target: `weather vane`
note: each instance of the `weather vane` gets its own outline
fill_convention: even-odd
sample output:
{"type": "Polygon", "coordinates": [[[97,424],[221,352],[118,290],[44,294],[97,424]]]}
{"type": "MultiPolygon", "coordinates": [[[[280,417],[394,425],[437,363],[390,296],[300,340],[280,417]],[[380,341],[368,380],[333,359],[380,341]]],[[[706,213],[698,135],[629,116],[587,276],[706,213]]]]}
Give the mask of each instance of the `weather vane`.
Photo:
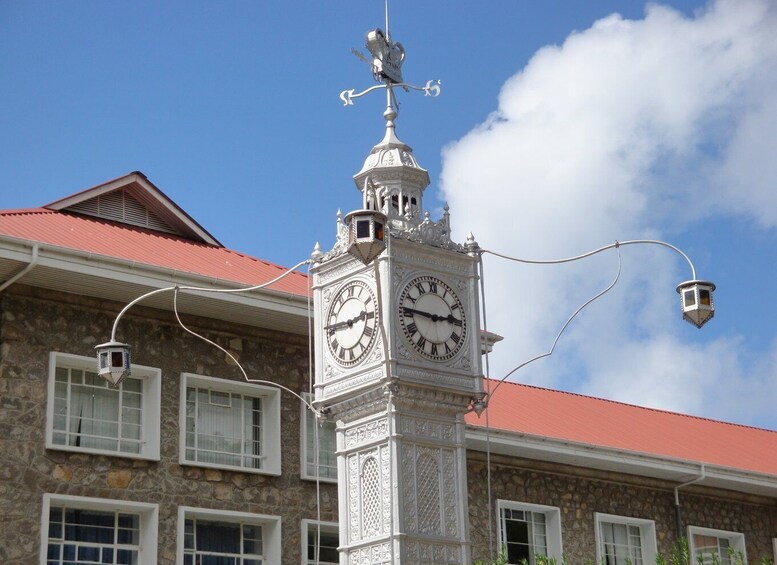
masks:
{"type": "Polygon", "coordinates": [[[370,61],[355,49],[351,51],[360,59],[370,64],[374,79],[382,84],[376,85],[356,94],[355,89],[342,91],[339,96],[346,106],[353,105],[353,99],[363,96],[374,90],[385,88],[387,90],[388,106],[396,105],[393,93],[393,87],[400,87],[407,91],[412,89],[424,92],[426,96],[436,97],[440,92],[440,80],[428,80],[425,86],[421,87],[403,82],[401,67],[405,57],[405,52],[401,43],[392,41],[389,29],[389,19],[388,0],[386,0],[385,6],[386,22],[386,32],[378,28],[367,33],[365,46],[372,55],[372,61],[370,61]]]}

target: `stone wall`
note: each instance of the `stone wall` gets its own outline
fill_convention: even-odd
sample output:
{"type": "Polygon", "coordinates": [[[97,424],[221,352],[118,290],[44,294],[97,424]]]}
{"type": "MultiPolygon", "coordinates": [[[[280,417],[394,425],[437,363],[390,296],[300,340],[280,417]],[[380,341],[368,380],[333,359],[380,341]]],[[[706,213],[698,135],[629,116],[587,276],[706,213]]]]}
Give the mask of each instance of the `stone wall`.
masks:
{"type": "MultiPolygon", "coordinates": [[[[503,500],[552,506],[560,508],[563,551],[568,563],[574,565],[596,562],[595,526],[595,512],[655,521],[658,552],[668,558],[677,539],[674,497],[674,484],[645,478],[532,461],[491,456],[492,521],[496,513],[496,500],[503,500]]],[[[752,563],[763,557],[774,559],[771,539],[777,537],[777,500],[691,486],[680,491],[683,532],[690,525],[744,533],[748,559],[752,563]]],[[[470,451],[468,458],[469,505],[471,534],[475,558],[486,559],[489,555],[489,538],[488,477],[485,454],[470,451]]],[[[496,525],[492,522],[493,536],[497,536],[496,525]]]]}
{"type": "MultiPolygon", "coordinates": [[[[284,563],[300,564],[300,521],[317,518],[315,482],[300,480],[300,401],[286,392],[281,397],[282,476],[271,476],[179,465],[179,380],[181,371],[241,381],[241,374],[222,352],[182,331],[170,313],[135,306],[122,320],[119,337],[133,346],[133,363],[162,369],[161,454],[160,462],[81,454],[45,449],[46,402],[49,351],[56,351],[93,357],[95,345],[107,341],[115,317],[122,305],[15,285],[1,295],[2,321],[0,332],[0,563],[38,563],[42,499],[45,492],[159,504],[159,563],[175,564],[177,510],[180,505],[282,516],[284,563]]],[[[189,316],[183,318],[187,325],[231,351],[243,364],[250,376],[280,382],[296,391],[308,390],[308,337],[218,323],[189,316]]],[[[336,521],[337,508],[336,486],[321,483],[321,520],[336,521]]]]}
{"type": "MultiPolygon", "coordinates": [[[[38,564],[42,499],[45,492],[159,504],[159,563],[175,564],[177,510],[180,505],[282,516],[283,564],[301,564],[300,520],[317,518],[316,484],[300,479],[300,425],[299,400],[283,392],[281,408],[282,473],[280,477],[178,465],[179,378],[182,371],[240,381],[242,375],[223,353],[180,329],[171,313],[136,306],[122,320],[119,337],[133,346],[133,362],[162,369],[161,461],[153,462],[118,457],[96,456],[45,449],[45,422],[49,351],[57,351],[92,357],[95,345],[107,340],[115,315],[123,305],[14,285],[0,296],[0,564],[38,564]]],[[[492,498],[560,507],[564,551],[570,565],[582,564],[595,559],[594,512],[600,512],[655,520],[659,552],[668,553],[675,541],[674,485],[650,479],[494,456],[491,467],[492,498]]],[[[308,340],[304,337],[185,316],[183,321],[238,356],[250,375],[282,383],[298,391],[308,390],[308,340]]],[[[777,501],[689,487],[681,492],[684,523],[745,533],[750,561],[772,556],[771,538],[777,537],[777,501]]],[[[487,499],[488,484],[484,453],[468,453],[469,504],[474,558],[488,557],[488,522],[496,515],[495,505],[490,514],[487,499]]],[[[320,494],[321,520],[337,521],[337,488],[322,482],[320,494]]]]}

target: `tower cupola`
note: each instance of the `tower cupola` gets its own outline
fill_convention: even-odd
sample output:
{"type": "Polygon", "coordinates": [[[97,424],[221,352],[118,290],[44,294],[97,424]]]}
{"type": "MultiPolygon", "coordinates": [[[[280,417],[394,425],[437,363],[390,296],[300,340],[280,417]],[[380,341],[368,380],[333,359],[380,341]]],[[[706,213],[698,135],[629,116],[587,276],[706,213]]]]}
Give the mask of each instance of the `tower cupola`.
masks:
{"type": "Polygon", "coordinates": [[[420,224],[423,219],[422,193],[431,182],[427,170],[420,166],[410,147],[398,138],[396,134],[394,121],[397,115],[393,107],[389,105],[383,115],[386,120],[386,131],[382,141],[373,147],[362,168],[354,177],[357,188],[363,192],[366,186],[374,186],[380,211],[387,217],[389,226],[396,231],[405,231],[420,224]]]}

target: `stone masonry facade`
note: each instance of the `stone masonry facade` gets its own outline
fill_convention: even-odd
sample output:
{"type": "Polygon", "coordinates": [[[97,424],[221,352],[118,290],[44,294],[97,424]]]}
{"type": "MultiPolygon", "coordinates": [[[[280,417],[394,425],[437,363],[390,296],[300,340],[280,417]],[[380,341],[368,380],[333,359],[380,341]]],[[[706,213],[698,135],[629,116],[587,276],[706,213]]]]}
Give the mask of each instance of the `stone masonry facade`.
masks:
{"type": "MultiPolygon", "coordinates": [[[[16,285],[0,294],[0,564],[34,564],[39,562],[42,498],[50,493],[159,504],[158,564],[176,563],[176,528],[178,507],[185,506],[281,516],[283,565],[301,563],[301,520],[337,521],[337,487],[322,481],[318,496],[315,482],[300,479],[300,403],[288,392],[281,395],[281,476],[179,465],[179,381],[182,372],[242,381],[242,374],[222,352],[184,332],[177,324],[172,313],[136,306],[122,320],[117,337],[133,345],[133,362],[162,370],[161,455],[159,462],[45,449],[46,409],[49,353],[53,351],[93,357],[95,345],[107,341],[114,318],[123,305],[16,285]]],[[[571,565],[595,560],[594,512],[655,520],[659,553],[668,554],[676,540],[673,485],[655,480],[498,456],[491,457],[491,491],[494,504],[489,513],[485,454],[468,453],[469,510],[474,558],[488,557],[488,521],[495,516],[497,499],[554,506],[560,508],[564,554],[571,565]]],[[[227,349],[243,363],[250,376],[276,381],[300,392],[309,390],[308,337],[184,316],[186,324],[227,349]]],[[[684,527],[689,524],[744,533],[750,562],[773,555],[772,539],[777,537],[777,500],[690,487],[681,491],[684,527]]]]}
{"type": "MultiPolygon", "coordinates": [[[[677,541],[673,483],[646,478],[529,460],[491,456],[491,472],[492,516],[496,515],[496,500],[556,506],[560,511],[563,553],[568,564],[577,565],[596,562],[595,513],[601,513],[655,521],[657,552],[668,560],[677,541]]],[[[774,561],[773,539],[777,537],[777,500],[710,489],[694,485],[680,490],[682,525],[684,534],[689,525],[741,533],[745,535],[747,558],[752,563],[759,562],[762,557],[774,561]]],[[[468,491],[472,542],[476,559],[485,559],[489,556],[487,491],[488,477],[485,453],[470,453],[468,457],[468,491]]]]}
{"type": "MultiPolygon", "coordinates": [[[[93,357],[95,345],[107,341],[115,316],[123,305],[24,287],[14,286],[0,296],[2,308],[0,387],[0,564],[38,564],[43,493],[53,493],[159,504],[158,564],[175,564],[177,507],[186,506],[281,516],[284,564],[301,563],[300,520],[317,520],[316,482],[300,479],[300,400],[285,392],[281,397],[282,474],[278,476],[179,465],[179,385],[182,371],[242,381],[242,374],[222,352],[181,330],[171,313],[136,306],[121,320],[119,338],[132,345],[134,363],[162,369],[161,458],[158,462],[109,456],[80,454],[45,449],[46,403],[49,351],[56,351],[93,357]]],[[[293,390],[308,391],[308,338],[183,316],[185,324],[228,349],[244,366],[249,376],[280,382],[293,390]]],[[[336,485],[321,482],[320,511],[321,521],[336,521],[337,505],[336,485]]]]}

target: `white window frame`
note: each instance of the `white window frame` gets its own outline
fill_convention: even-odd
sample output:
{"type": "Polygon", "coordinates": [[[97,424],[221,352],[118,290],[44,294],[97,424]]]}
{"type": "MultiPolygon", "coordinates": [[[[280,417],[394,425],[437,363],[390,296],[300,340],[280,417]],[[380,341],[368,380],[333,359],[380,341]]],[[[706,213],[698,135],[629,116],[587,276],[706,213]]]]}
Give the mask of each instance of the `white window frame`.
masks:
{"type": "MultiPolygon", "coordinates": [[[[336,522],[317,521],[315,520],[303,519],[301,523],[301,561],[302,565],[310,565],[316,562],[308,560],[308,542],[307,544],[308,533],[311,527],[319,527],[323,530],[327,530],[336,532],[339,540],[339,524],[336,522]]],[[[327,564],[330,562],[320,562],[323,564],[327,564]]]]}
{"type": "Polygon", "coordinates": [[[280,420],[280,390],[275,387],[211,377],[190,373],[183,373],[180,381],[179,436],[179,461],[181,465],[235,470],[250,473],[276,475],[281,475],[280,420]],[[262,441],[262,467],[258,469],[254,468],[209,462],[191,461],[186,459],[186,389],[191,386],[206,388],[220,392],[226,392],[262,398],[262,422],[261,427],[262,441]]]}
{"type": "Polygon", "coordinates": [[[109,512],[118,512],[135,513],[140,515],[140,533],[138,563],[155,563],[157,559],[157,538],[159,515],[159,506],[155,504],[118,500],[53,494],[47,493],[43,497],[41,520],[40,555],[40,565],[46,565],[49,534],[49,516],[51,507],[62,506],[87,510],[95,510],[109,512]]]}
{"type": "Polygon", "coordinates": [[[777,537],[776,537],[774,538],[773,539],[773,563],[777,564],[777,537]]]}
{"type": "Polygon", "coordinates": [[[696,526],[691,526],[688,526],[688,539],[691,559],[695,564],[698,560],[696,554],[696,549],[693,537],[695,535],[702,535],[728,539],[731,548],[736,552],[741,552],[744,557],[744,563],[747,563],[747,558],[745,541],[745,537],[743,533],[696,526]]]}
{"type": "Polygon", "coordinates": [[[97,372],[96,357],[88,357],[59,352],[49,352],[49,371],[47,395],[47,411],[45,448],[55,450],[99,454],[117,457],[160,461],[161,378],[161,369],[133,364],[131,367],[132,377],[142,380],[143,384],[142,406],[141,453],[134,453],[66,445],[54,443],[55,378],[57,366],[97,372]]]}
{"type": "Polygon", "coordinates": [[[281,516],[232,511],[220,509],[209,509],[185,506],[179,506],[177,524],[176,561],[177,565],[183,565],[184,559],[184,551],[185,519],[193,518],[219,522],[251,524],[262,528],[263,556],[263,562],[268,564],[281,563],[282,552],[281,545],[281,516]]]}
{"type": "Polygon", "coordinates": [[[621,516],[596,512],[595,515],[596,559],[596,563],[604,563],[603,539],[601,531],[601,524],[606,523],[622,524],[628,526],[638,526],[640,533],[640,540],[643,565],[652,565],[656,562],[657,548],[655,523],[653,520],[621,516]]]}
{"type": "Polygon", "coordinates": [[[501,552],[504,536],[502,525],[502,510],[505,509],[543,513],[545,515],[546,527],[546,538],[548,557],[554,559],[559,563],[562,563],[563,554],[562,533],[561,529],[560,510],[558,507],[504,500],[497,500],[497,511],[498,537],[499,549],[501,552]]]}
{"type": "MultiPolygon", "coordinates": [[[[317,480],[321,482],[333,483],[337,483],[337,478],[323,477],[318,476],[318,473],[308,473],[308,463],[307,459],[308,453],[307,445],[308,437],[308,419],[312,417],[315,418],[305,403],[313,401],[313,395],[309,393],[303,393],[304,401],[300,401],[300,424],[301,434],[300,451],[301,479],[306,480],[317,480]]],[[[321,428],[319,428],[319,437],[320,439],[321,428]]],[[[336,448],[336,436],[335,438],[335,450],[336,448]]]]}

